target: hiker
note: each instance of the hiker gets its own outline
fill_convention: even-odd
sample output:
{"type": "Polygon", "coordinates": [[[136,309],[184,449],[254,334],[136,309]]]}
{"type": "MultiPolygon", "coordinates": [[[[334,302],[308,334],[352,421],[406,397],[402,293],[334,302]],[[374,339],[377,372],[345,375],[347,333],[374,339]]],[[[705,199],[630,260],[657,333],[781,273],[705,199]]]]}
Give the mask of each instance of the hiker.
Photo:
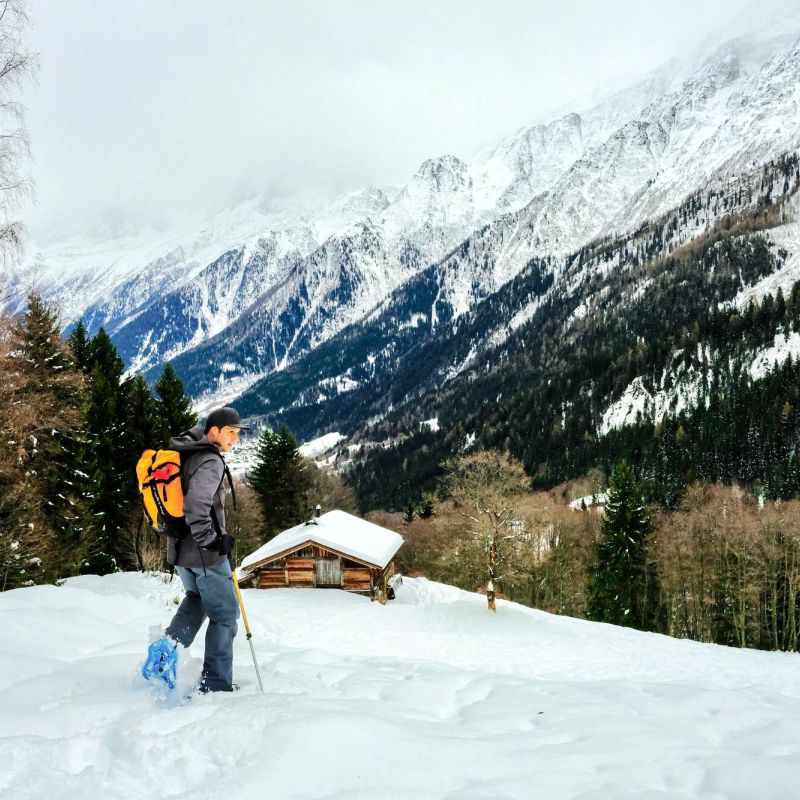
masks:
{"type": "Polygon", "coordinates": [[[189,647],[206,617],[209,621],[205,639],[205,650],[200,692],[232,691],[232,649],[239,613],[229,560],[235,538],[226,533],[224,511],[226,467],[221,454],[229,451],[238,439],[240,429],[251,429],[241,424],[239,414],[234,408],[226,407],[211,412],[205,423],[171,439],[169,447],[181,455],[181,479],[184,496],[183,507],[188,533],[180,541],[168,535],[167,561],[176,569],[187,593],[161,639],[151,645],[143,673],[147,677],[148,664],[160,665],[157,673],[162,673],[165,662],[171,664],[173,681],[177,658],[176,643],[189,647]]]}

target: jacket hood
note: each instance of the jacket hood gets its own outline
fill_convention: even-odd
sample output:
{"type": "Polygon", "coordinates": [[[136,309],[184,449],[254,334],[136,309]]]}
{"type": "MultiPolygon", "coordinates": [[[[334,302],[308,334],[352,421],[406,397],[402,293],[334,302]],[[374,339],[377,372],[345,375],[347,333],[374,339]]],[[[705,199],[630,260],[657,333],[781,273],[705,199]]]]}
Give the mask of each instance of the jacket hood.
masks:
{"type": "Polygon", "coordinates": [[[221,449],[217,445],[210,441],[206,435],[202,424],[198,424],[189,430],[170,439],[169,448],[181,452],[189,452],[205,450],[209,450],[220,453],[221,449]]]}

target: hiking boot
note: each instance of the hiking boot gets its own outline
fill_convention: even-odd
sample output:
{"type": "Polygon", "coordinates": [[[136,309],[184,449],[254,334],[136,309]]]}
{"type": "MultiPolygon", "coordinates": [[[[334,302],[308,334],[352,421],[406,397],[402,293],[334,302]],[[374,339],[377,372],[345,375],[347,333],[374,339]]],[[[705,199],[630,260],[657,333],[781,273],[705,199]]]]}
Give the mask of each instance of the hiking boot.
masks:
{"type": "Polygon", "coordinates": [[[215,692],[235,692],[239,690],[240,686],[236,683],[232,683],[230,689],[214,689],[210,688],[206,683],[201,682],[197,689],[197,693],[204,695],[215,692]]]}

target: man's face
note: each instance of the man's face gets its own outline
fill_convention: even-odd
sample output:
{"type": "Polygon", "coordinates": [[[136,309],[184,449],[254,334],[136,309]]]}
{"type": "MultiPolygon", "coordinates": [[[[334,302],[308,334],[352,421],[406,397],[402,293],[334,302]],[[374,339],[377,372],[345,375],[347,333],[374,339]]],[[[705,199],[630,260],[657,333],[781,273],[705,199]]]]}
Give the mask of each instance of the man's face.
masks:
{"type": "Polygon", "coordinates": [[[212,426],[207,433],[208,439],[216,444],[225,452],[229,452],[233,445],[238,441],[239,435],[239,429],[231,426],[224,426],[220,428],[212,426]]]}

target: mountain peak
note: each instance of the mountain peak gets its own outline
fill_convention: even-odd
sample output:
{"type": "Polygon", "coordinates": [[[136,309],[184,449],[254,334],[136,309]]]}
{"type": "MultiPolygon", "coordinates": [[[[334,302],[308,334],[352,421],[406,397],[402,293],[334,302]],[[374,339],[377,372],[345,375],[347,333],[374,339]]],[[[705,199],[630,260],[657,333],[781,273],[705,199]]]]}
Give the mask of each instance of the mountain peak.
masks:
{"type": "Polygon", "coordinates": [[[452,155],[443,155],[436,158],[427,159],[422,164],[415,175],[413,181],[422,184],[426,184],[439,191],[452,191],[462,189],[468,180],[467,173],[468,168],[465,162],[452,155]]]}

